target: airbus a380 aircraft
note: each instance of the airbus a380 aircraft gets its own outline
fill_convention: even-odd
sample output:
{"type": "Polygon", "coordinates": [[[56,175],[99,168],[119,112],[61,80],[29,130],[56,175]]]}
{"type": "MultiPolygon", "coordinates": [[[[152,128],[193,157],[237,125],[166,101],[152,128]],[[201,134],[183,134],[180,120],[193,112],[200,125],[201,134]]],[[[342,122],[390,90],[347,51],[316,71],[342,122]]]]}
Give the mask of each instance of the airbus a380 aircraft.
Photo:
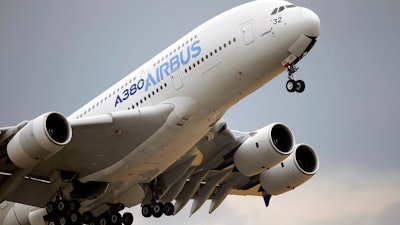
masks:
{"type": "Polygon", "coordinates": [[[197,211],[206,200],[211,200],[210,212],[214,211],[229,194],[263,196],[268,206],[270,196],[280,194],[297,187],[315,174],[319,166],[318,158],[314,150],[307,144],[297,144],[291,131],[284,123],[274,123],[252,132],[234,134],[221,118],[230,107],[284,71],[289,71],[287,90],[301,92],[305,89],[304,82],[295,80],[293,74],[298,69],[295,65],[313,46],[319,34],[320,24],[318,16],[308,9],[296,6],[286,1],[270,0],[260,0],[247,3],[225,12],[202,24],[81,108],[67,118],[56,112],[48,112],[30,121],[23,122],[15,126],[0,129],[0,223],[5,225],[82,224],[133,224],[132,213],[118,214],[122,209],[141,204],[143,217],[172,215],[180,211],[189,200],[193,200],[191,214],[197,211]]]}

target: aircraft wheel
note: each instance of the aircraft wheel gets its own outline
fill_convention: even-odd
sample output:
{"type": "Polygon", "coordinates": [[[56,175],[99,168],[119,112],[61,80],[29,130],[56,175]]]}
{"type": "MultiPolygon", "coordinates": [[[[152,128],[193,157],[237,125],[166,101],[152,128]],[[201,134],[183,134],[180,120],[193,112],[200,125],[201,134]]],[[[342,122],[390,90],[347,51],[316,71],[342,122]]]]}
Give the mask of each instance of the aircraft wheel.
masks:
{"type": "Polygon", "coordinates": [[[65,212],[67,209],[67,203],[68,205],[67,201],[63,200],[58,200],[60,201],[56,201],[56,206],[58,211],[61,212],[65,212]]]}
{"type": "Polygon", "coordinates": [[[85,224],[91,224],[89,223],[93,222],[93,214],[89,211],[87,211],[83,213],[82,216],[82,222],[85,224]]]}
{"type": "Polygon", "coordinates": [[[130,213],[124,213],[122,217],[122,221],[124,225],[131,225],[133,223],[134,219],[132,214],[130,213]]]}
{"type": "Polygon", "coordinates": [[[305,82],[303,80],[299,80],[295,82],[296,86],[296,92],[301,93],[305,90],[305,82]]]}
{"type": "Polygon", "coordinates": [[[102,217],[101,219],[100,217],[99,224],[100,225],[108,225],[109,223],[108,224],[108,219],[104,217],[102,217]]]}
{"type": "Polygon", "coordinates": [[[61,225],[66,225],[67,223],[67,218],[65,216],[61,216],[56,220],[58,220],[58,224],[61,225]]]}
{"type": "Polygon", "coordinates": [[[142,211],[142,215],[147,218],[151,217],[153,213],[153,209],[151,205],[147,204],[145,204],[144,206],[143,204],[142,211]]]}
{"type": "Polygon", "coordinates": [[[68,207],[71,212],[78,212],[80,207],[80,203],[78,201],[74,200],[73,200],[69,202],[68,203],[68,207]]]}
{"type": "Polygon", "coordinates": [[[160,202],[156,203],[153,207],[153,215],[156,219],[157,218],[161,217],[164,212],[164,205],[160,202]]]}
{"type": "Polygon", "coordinates": [[[169,202],[165,204],[164,207],[164,213],[166,216],[170,216],[174,214],[174,205],[171,203],[169,202]]]}
{"type": "Polygon", "coordinates": [[[45,207],[47,214],[51,214],[55,212],[56,207],[56,203],[52,201],[50,203],[49,201],[46,205],[46,209],[45,207]]]}
{"type": "Polygon", "coordinates": [[[78,212],[72,212],[69,216],[69,218],[73,225],[80,225],[82,222],[82,217],[80,213],[78,212]]]}
{"type": "Polygon", "coordinates": [[[296,81],[294,80],[288,80],[286,84],[286,88],[288,92],[292,92],[296,91],[296,86],[297,88],[296,81]]]}
{"type": "Polygon", "coordinates": [[[109,219],[109,221],[110,221],[112,225],[121,225],[122,223],[121,215],[117,212],[112,214],[111,215],[109,219]]]}

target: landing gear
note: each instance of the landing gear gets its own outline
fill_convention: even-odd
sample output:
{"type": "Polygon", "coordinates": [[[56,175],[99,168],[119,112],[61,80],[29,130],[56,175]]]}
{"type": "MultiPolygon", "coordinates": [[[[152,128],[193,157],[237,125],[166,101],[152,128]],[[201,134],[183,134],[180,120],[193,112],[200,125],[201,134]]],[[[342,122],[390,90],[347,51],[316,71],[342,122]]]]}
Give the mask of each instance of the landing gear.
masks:
{"type": "Polygon", "coordinates": [[[174,205],[171,203],[166,203],[164,204],[160,202],[157,202],[153,200],[151,204],[144,204],[142,207],[142,215],[147,218],[152,216],[156,218],[158,218],[162,216],[163,214],[167,216],[170,216],[174,214],[174,205]]]}
{"type": "Polygon", "coordinates": [[[302,93],[305,89],[305,82],[301,80],[297,80],[297,82],[294,77],[294,73],[299,69],[293,64],[291,64],[287,66],[288,75],[289,79],[286,84],[286,90],[292,93],[293,92],[302,93]]]}
{"type": "Polygon", "coordinates": [[[68,201],[61,199],[58,200],[54,202],[53,201],[46,204],[46,208],[45,208],[48,215],[45,216],[45,220],[47,220],[49,225],[81,225],[82,223],[82,217],[79,211],[79,203],[75,201],[68,201]]]}
{"type": "Polygon", "coordinates": [[[94,217],[90,211],[84,212],[82,215],[79,211],[80,206],[79,202],[73,200],[71,201],[67,201],[63,199],[58,199],[60,200],[48,202],[46,206],[46,211],[48,214],[44,218],[48,223],[50,225],[80,225],[84,224],[93,225],[131,225],[133,222],[133,215],[130,213],[125,213],[121,216],[119,212],[125,207],[123,204],[109,204],[109,210],[97,217],[94,217]]]}
{"type": "Polygon", "coordinates": [[[299,93],[302,93],[305,89],[305,82],[301,80],[288,80],[286,84],[286,87],[287,91],[291,92],[295,92],[295,91],[299,93]]]}

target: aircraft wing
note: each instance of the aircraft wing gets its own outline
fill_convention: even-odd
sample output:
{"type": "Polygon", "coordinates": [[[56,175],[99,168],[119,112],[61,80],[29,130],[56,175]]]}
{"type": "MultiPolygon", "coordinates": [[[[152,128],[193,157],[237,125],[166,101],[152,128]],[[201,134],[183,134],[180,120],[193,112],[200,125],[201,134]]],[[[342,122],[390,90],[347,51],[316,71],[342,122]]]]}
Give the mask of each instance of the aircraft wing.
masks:
{"type": "Polygon", "coordinates": [[[294,137],[289,128],[281,123],[274,123],[256,131],[244,133],[231,131],[224,121],[220,119],[212,128],[209,133],[198,142],[182,159],[178,161],[158,177],[157,184],[161,202],[171,202],[175,199],[175,213],[180,211],[192,198],[191,214],[197,211],[207,200],[211,200],[209,212],[213,212],[229,194],[234,195],[244,195],[263,196],[266,206],[268,206],[271,195],[277,195],[293,189],[312,177],[318,169],[318,159],[313,149],[305,144],[294,144],[294,137]]]}
{"type": "MultiPolygon", "coordinates": [[[[28,129],[42,123],[41,116],[29,122],[24,122],[19,125],[14,127],[0,128],[0,201],[5,199],[11,201],[37,206],[43,207],[55,192],[50,186],[52,173],[55,171],[72,171],[82,176],[93,173],[101,168],[109,166],[118,161],[142,143],[161,127],[166,121],[168,116],[173,109],[173,105],[167,104],[162,104],[154,106],[145,107],[138,109],[114,112],[102,115],[73,120],[68,121],[71,127],[72,136],[69,142],[64,146],[62,150],[52,154],[49,158],[38,153],[41,158],[39,163],[33,166],[30,166],[33,161],[27,161],[30,163],[23,164],[26,156],[19,152],[12,160],[8,155],[7,148],[12,139],[19,139],[18,134],[29,136],[32,133],[37,133],[33,127],[33,131],[28,129]],[[31,191],[27,194],[27,190],[36,190],[34,196],[31,191]],[[21,166],[17,167],[14,162],[19,162],[21,166]]],[[[22,142],[19,144],[29,151],[29,144],[22,142]]],[[[47,113],[44,117],[50,117],[52,114],[47,113]]],[[[31,157],[33,153],[27,152],[28,157],[31,157]]],[[[36,145],[39,143],[34,142],[30,145],[36,145]]]]}
{"type": "Polygon", "coordinates": [[[159,184],[161,181],[161,196],[160,200],[163,202],[171,202],[175,199],[175,213],[179,212],[186,204],[190,199],[194,200],[192,205],[191,214],[198,210],[203,204],[207,200],[211,199],[210,212],[214,211],[222,202],[228,194],[241,195],[250,195],[261,196],[262,194],[259,190],[260,186],[258,180],[251,177],[243,176],[235,167],[233,159],[233,155],[240,145],[248,138],[247,134],[234,135],[232,130],[229,129],[225,121],[221,120],[213,126],[208,134],[204,137],[179,161],[174,164],[159,177],[159,184]]]}

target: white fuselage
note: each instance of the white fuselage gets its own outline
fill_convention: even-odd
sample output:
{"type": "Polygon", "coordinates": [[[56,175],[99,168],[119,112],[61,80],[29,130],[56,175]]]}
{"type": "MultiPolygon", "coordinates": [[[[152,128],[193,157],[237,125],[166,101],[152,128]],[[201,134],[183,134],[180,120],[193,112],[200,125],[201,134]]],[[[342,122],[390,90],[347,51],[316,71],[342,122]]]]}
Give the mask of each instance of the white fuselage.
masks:
{"type": "Polygon", "coordinates": [[[207,134],[211,126],[233,105],[284,71],[283,61],[291,55],[289,49],[301,35],[316,37],[319,32],[319,20],[310,10],[300,7],[288,8],[271,16],[272,10],[291,3],[280,1],[255,1],[234,8],[206,22],[189,33],[84,106],[67,118],[72,122],[77,119],[124,110],[137,110],[143,107],[167,103],[173,105],[174,109],[164,125],[152,136],[116,163],[79,179],[83,182],[90,181],[106,181],[119,185],[110,187],[109,191],[122,192],[135,184],[149,182],[180,158],[203,137],[207,134]]]}

